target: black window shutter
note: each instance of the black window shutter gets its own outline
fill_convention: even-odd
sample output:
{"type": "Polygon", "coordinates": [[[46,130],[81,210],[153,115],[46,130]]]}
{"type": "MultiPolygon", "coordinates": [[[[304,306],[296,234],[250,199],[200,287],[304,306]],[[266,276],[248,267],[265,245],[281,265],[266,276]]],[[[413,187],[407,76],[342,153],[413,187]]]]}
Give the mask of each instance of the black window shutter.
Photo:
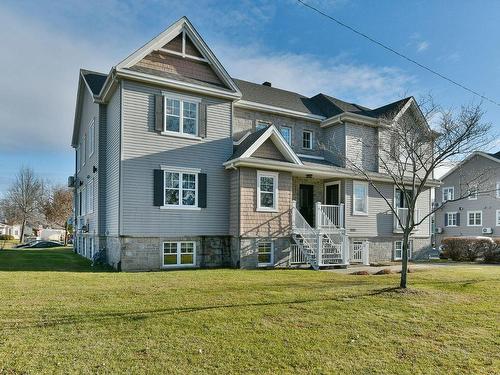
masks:
{"type": "Polygon", "coordinates": [[[163,96],[161,95],[155,95],[155,130],[159,132],[165,131],[164,130],[164,103],[163,96]]]}
{"type": "Polygon", "coordinates": [[[448,214],[445,213],[444,216],[444,225],[447,226],[448,226],[448,214]]]}
{"type": "Polygon", "coordinates": [[[460,226],[460,213],[457,213],[456,216],[456,225],[459,226],[460,226]]]}
{"type": "Polygon", "coordinates": [[[198,206],[201,208],[206,208],[207,206],[207,174],[203,173],[199,173],[198,176],[198,206]]]}
{"type": "Polygon", "coordinates": [[[207,138],[207,107],[206,103],[203,101],[199,103],[198,107],[199,113],[198,117],[199,125],[199,136],[203,138],[207,138]]]}
{"type": "Polygon", "coordinates": [[[154,206],[163,206],[164,204],[164,171],[160,169],[156,170],[154,170],[154,206]]]}

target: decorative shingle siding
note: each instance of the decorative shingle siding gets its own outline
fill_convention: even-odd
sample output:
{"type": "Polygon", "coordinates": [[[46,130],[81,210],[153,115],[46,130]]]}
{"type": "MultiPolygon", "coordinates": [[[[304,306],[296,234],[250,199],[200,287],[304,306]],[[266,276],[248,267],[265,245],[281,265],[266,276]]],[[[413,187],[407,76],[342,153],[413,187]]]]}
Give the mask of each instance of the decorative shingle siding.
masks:
{"type": "Polygon", "coordinates": [[[231,128],[231,102],[209,97],[202,97],[207,105],[207,137],[202,139],[193,139],[161,135],[154,130],[154,95],[161,93],[162,89],[125,81],[124,85],[123,100],[122,181],[122,210],[121,235],[140,236],[159,235],[166,236],[183,235],[187,236],[206,235],[229,235],[229,175],[222,165],[232,153],[231,128]],[[207,175],[207,207],[200,210],[181,210],[161,209],[153,205],[153,169],[159,169],[161,165],[199,169],[207,175]]]}
{"type": "Polygon", "coordinates": [[[286,161],[286,159],[283,155],[277,148],[271,139],[267,139],[252,155],[252,157],[253,157],[276,160],[281,161],[286,161]]]}
{"type": "Polygon", "coordinates": [[[249,110],[235,107],[234,110],[234,120],[233,139],[238,140],[248,132],[253,132],[258,121],[263,121],[275,125],[278,129],[282,126],[286,126],[292,128],[292,148],[296,153],[319,156],[323,156],[323,151],[320,146],[322,138],[322,130],[319,126],[319,123],[290,117],[266,113],[265,112],[249,110]],[[313,149],[310,150],[302,148],[302,130],[308,130],[313,132],[313,149]]]}
{"type": "Polygon", "coordinates": [[[222,85],[221,81],[207,62],[196,61],[178,56],[174,56],[160,51],[154,51],[145,57],[135,65],[135,67],[152,69],[161,72],[166,72],[201,81],[218,85],[222,85]]]}
{"type": "Polygon", "coordinates": [[[329,127],[323,129],[322,146],[324,150],[324,155],[325,159],[339,166],[345,166],[346,142],[346,124],[340,124],[329,127]]]}
{"type": "Polygon", "coordinates": [[[278,179],[278,212],[257,212],[257,170],[248,168],[240,168],[240,235],[243,237],[277,237],[290,235],[290,215],[292,192],[292,178],[290,172],[280,172],[278,179]]]}
{"type": "Polygon", "coordinates": [[[367,171],[378,171],[378,136],[376,128],[352,123],[347,123],[345,126],[346,140],[346,144],[345,148],[348,161],[353,163],[367,171]]]}

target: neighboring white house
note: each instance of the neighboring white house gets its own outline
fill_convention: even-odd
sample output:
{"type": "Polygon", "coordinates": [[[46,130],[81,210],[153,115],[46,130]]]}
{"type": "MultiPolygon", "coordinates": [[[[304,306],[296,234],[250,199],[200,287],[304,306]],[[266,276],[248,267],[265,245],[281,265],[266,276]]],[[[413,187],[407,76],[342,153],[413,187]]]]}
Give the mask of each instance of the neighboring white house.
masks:
{"type": "Polygon", "coordinates": [[[17,224],[11,225],[9,225],[5,223],[0,223],[0,235],[12,235],[16,240],[20,239],[21,227],[22,226],[17,224]]]}

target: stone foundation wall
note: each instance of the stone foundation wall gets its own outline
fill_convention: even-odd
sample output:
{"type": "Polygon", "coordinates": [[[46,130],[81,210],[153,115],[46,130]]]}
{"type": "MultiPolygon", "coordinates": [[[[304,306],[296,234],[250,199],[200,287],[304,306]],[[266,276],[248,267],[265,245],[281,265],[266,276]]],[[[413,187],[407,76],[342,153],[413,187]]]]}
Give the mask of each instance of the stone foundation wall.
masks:
{"type": "Polygon", "coordinates": [[[291,241],[289,237],[279,237],[277,238],[242,238],[240,241],[239,261],[236,267],[243,269],[251,269],[258,268],[258,241],[272,241],[273,245],[274,267],[287,267],[290,253],[290,243],[291,241]]]}
{"type": "MultiPolygon", "coordinates": [[[[401,240],[401,237],[373,237],[369,238],[363,237],[358,238],[350,237],[350,245],[354,241],[369,241],[369,261],[372,263],[377,262],[390,261],[394,261],[394,253],[395,241],[401,240]]],[[[431,238],[412,238],[413,242],[413,253],[412,258],[413,260],[426,259],[431,249],[431,238]]]]}

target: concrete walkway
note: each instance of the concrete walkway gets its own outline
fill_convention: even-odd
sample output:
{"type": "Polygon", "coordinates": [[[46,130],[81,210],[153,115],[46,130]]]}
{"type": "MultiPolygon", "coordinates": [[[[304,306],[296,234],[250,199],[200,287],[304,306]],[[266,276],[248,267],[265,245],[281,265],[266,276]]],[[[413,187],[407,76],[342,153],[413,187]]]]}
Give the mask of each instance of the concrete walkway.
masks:
{"type": "MultiPolygon", "coordinates": [[[[345,269],[326,269],[321,271],[349,274],[354,272],[365,271],[369,272],[370,274],[374,274],[384,269],[389,269],[395,273],[401,271],[401,264],[394,263],[389,265],[379,266],[375,266],[353,265],[345,269]]],[[[422,270],[426,270],[434,268],[447,267],[462,267],[466,266],[470,267],[499,266],[499,265],[482,264],[474,263],[462,262],[458,263],[452,262],[446,263],[409,263],[409,269],[417,271],[422,270]]]]}

